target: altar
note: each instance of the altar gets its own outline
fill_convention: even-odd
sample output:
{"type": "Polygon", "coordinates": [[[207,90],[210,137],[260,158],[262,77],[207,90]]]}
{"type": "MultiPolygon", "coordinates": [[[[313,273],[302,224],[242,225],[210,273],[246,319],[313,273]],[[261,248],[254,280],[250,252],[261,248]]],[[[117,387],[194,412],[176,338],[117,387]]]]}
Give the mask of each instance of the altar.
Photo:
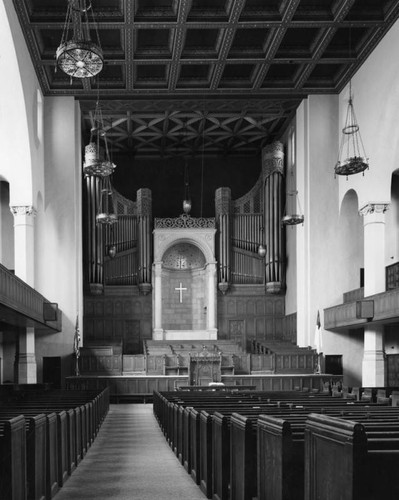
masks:
{"type": "Polygon", "coordinates": [[[186,213],[177,218],[155,219],[154,224],[154,238],[153,289],[153,340],[217,340],[217,273],[215,251],[215,235],[216,231],[214,218],[194,218],[186,213]]]}

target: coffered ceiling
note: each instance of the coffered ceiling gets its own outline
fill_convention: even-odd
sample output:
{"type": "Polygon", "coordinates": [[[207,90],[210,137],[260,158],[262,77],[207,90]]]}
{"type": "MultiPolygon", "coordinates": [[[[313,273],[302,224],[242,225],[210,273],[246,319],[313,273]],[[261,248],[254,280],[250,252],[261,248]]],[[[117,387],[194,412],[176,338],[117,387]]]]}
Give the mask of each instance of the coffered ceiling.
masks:
{"type": "Polygon", "coordinates": [[[90,130],[96,98],[99,93],[108,137],[115,151],[140,156],[160,156],[210,154],[258,155],[261,147],[279,137],[286,127],[302,99],[311,94],[339,92],[364,61],[399,16],[399,0],[91,0],[95,20],[91,29],[97,28],[105,60],[104,68],[98,79],[71,79],[60,70],[56,71],[55,52],[61,40],[68,0],[13,0],[44,95],[73,95],[81,101],[85,129],[90,130]]]}

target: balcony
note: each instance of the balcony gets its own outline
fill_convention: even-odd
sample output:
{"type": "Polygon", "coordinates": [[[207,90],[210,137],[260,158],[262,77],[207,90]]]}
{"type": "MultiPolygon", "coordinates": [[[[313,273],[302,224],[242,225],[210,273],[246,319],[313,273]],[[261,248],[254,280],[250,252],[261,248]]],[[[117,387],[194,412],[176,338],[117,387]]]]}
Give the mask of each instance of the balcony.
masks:
{"type": "Polygon", "coordinates": [[[49,301],[2,265],[0,263],[0,322],[19,327],[33,327],[39,332],[41,331],[49,333],[60,332],[62,328],[62,314],[57,305],[49,301]]]}
{"type": "Polygon", "coordinates": [[[366,297],[362,297],[359,289],[358,293],[350,292],[344,296],[352,296],[353,300],[344,302],[343,304],[324,309],[324,327],[326,330],[339,331],[342,329],[360,328],[367,324],[384,324],[395,323],[399,321],[399,289],[395,289],[366,297]]]}

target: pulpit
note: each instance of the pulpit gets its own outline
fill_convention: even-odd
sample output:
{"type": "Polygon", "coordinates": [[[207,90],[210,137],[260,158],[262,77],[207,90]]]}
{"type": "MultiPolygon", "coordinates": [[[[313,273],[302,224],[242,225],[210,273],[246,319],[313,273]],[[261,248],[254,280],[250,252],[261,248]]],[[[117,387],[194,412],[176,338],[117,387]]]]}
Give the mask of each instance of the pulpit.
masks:
{"type": "Polygon", "coordinates": [[[189,361],[189,365],[190,385],[207,386],[213,382],[221,382],[221,374],[222,354],[210,352],[204,347],[200,353],[190,354],[189,361]]]}

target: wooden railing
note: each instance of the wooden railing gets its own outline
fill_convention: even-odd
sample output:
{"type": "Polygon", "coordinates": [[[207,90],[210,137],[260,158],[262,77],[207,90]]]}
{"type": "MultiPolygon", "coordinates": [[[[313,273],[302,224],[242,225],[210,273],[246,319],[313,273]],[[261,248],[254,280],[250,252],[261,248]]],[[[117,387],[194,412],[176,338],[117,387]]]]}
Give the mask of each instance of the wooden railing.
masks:
{"type": "Polygon", "coordinates": [[[16,313],[27,317],[35,322],[40,324],[40,328],[45,327],[57,332],[61,331],[62,327],[61,315],[61,311],[58,310],[54,321],[45,321],[44,314],[45,304],[51,304],[51,302],[45,298],[39,293],[22,280],[16,276],[0,263],[0,305],[4,306],[12,310],[16,313]]]}

